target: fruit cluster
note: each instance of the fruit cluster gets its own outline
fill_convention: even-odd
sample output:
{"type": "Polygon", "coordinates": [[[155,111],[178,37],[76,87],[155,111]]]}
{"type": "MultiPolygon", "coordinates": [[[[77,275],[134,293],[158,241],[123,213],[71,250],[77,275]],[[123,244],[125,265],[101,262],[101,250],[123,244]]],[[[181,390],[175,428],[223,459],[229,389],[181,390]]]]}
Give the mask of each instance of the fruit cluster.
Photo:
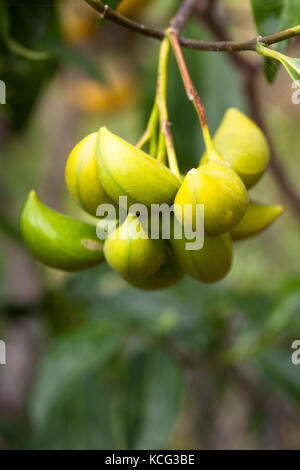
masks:
{"type": "Polygon", "coordinates": [[[95,217],[98,205],[109,204],[115,207],[118,215],[120,196],[127,196],[128,207],[139,203],[150,209],[153,204],[166,204],[170,206],[175,202],[175,221],[182,223],[182,237],[178,238],[171,232],[169,240],[151,238],[145,231],[140,215],[130,211],[122,223],[116,222],[103,244],[96,234],[96,224],[88,224],[54,212],[41,203],[34,192],[30,193],[21,215],[21,229],[25,241],[35,256],[44,263],[59,269],[71,271],[89,268],[106,260],[109,265],[131,284],[142,289],[160,289],[173,285],[186,273],[200,281],[210,283],[222,279],[230,269],[232,261],[232,241],[241,240],[256,235],[268,227],[284,211],[281,205],[266,205],[249,200],[247,191],[257,183],[267,168],[269,160],[269,150],[265,137],[256,124],[238,110],[232,108],[227,111],[221,124],[197,169],[192,169],[182,178],[178,177],[162,162],[110,132],[107,128],[103,127],[98,131],[87,136],[71,152],[66,164],[66,181],[68,190],[85,211],[95,217]],[[196,228],[196,212],[198,204],[204,204],[204,246],[200,249],[187,250],[185,234],[183,228],[187,223],[196,228]],[[192,209],[186,214],[184,208],[188,203],[192,209]],[[179,211],[185,216],[180,220],[179,211]]]}

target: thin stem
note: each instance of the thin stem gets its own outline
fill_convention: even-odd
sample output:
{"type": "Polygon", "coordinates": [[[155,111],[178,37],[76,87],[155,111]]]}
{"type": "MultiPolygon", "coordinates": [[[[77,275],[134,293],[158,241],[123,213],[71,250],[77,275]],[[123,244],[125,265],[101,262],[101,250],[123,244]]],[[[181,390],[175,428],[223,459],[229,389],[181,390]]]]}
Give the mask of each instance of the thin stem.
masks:
{"type": "MultiPolygon", "coordinates": [[[[180,36],[178,38],[180,45],[190,49],[208,51],[214,51],[218,52],[223,51],[231,52],[242,51],[255,51],[257,42],[258,40],[267,46],[296,36],[300,35],[300,25],[296,26],[265,37],[257,37],[244,41],[221,41],[217,42],[211,41],[200,41],[180,36]]],[[[83,0],[87,3],[95,10],[99,13],[101,17],[120,25],[139,34],[159,40],[163,40],[165,36],[165,31],[157,28],[152,28],[136,22],[119,14],[108,6],[103,4],[100,0],[83,0]]]]}
{"type": "Polygon", "coordinates": [[[158,148],[157,155],[157,160],[165,164],[166,162],[166,151],[165,138],[161,128],[160,127],[159,138],[158,148]]]}
{"type": "MultiPolygon", "coordinates": [[[[152,137],[156,135],[158,119],[158,108],[157,103],[155,98],[155,100],[154,105],[145,131],[139,140],[136,145],[137,148],[142,149],[145,144],[151,139],[151,143],[153,141],[152,137]]],[[[150,152],[152,155],[151,151],[150,152]]]]}
{"type": "Polygon", "coordinates": [[[168,62],[170,50],[170,42],[168,36],[162,41],[159,55],[158,78],[156,98],[160,116],[160,120],[161,128],[165,138],[168,158],[169,166],[171,170],[174,174],[180,178],[180,172],[178,166],[176,155],[174,147],[173,138],[168,117],[168,113],[166,99],[167,80],[168,62]]]}
{"type": "Polygon", "coordinates": [[[213,143],[208,126],[204,106],[195,88],[188,70],[181,49],[176,32],[171,28],[167,32],[169,36],[178,65],[182,78],[185,88],[188,99],[192,102],[196,111],[198,115],[202,130],[204,140],[208,155],[211,161],[221,161],[227,163],[225,159],[217,152],[213,143]]]}

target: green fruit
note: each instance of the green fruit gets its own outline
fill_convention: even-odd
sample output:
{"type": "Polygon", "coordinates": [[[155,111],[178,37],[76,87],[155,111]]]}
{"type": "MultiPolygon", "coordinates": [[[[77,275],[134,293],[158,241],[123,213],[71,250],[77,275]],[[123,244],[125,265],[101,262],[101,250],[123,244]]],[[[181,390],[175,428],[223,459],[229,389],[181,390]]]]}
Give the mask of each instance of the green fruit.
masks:
{"type": "Polygon", "coordinates": [[[89,213],[94,216],[96,216],[97,207],[101,204],[109,203],[115,205],[114,201],[106,194],[100,182],[95,156],[96,152],[97,133],[95,132],[86,137],[77,144],[69,155],[66,166],[65,174],[66,182],[69,192],[82,207],[89,213]]]}
{"type": "MultiPolygon", "coordinates": [[[[232,167],[239,175],[248,189],[254,186],[261,177],[267,168],[270,157],[270,153],[267,141],[263,133],[257,125],[245,115],[235,108],[229,108],[226,113],[213,139],[216,149],[225,157],[232,167]]],[[[201,159],[201,164],[208,162],[207,152],[201,159]]]]}
{"type": "Polygon", "coordinates": [[[173,253],[169,255],[166,261],[159,270],[150,276],[144,279],[136,279],[126,278],[127,282],[136,287],[143,290],[158,290],[168,288],[175,284],[183,277],[183,273],[179,266],[173,253]]]}
{"type": "Polygon", "coordinates": [[[96,235],[96,226],[56,212],[44,205],[38,198],[35,191],[31,191],[28,196],[21,213],[20,220],[20,226],[22,235],[26,244],[35,257],[43,263],[49,266],[66,271],[76,271],[86,269],[99,264],[104,261],[103,250],[103,245],[96,235]]]}
{"type": "Polygon", "coordinates": [[[134,215],[130,214],[126,218],[125,222],[114,230],[110,232],[104,244],[104,255],[109,265],[123,276],[127,278],[138,279],[142,279],[150,276],[160,268],[167,259],[166,244],[161,240],[153,240],[148,237],[143,228],[138,218],[134,215]]]}
{"type": "Polygon", "coordinates": [[[265,205],[254,201],[250,201],[245,214],[241,221],[234,227],[230,233],[232,239],[236,241],[237,240],[242,240],[247,238],[252,237],[263,231],[267,228],[283,213],[284,209],[281,205],[265,205]]]}
{"type": "Polygon", "coordinates": [[[181,239],[170,238],[171,243],[178,263],[184,272],[185,272],[195,279],[207,283],[212,283],[220,280],[225,277],[231,268],[232,260],[232,253],[231,240],[229,234],[225,234],[216,237],[204,236],[204,244],[202,248],[197,250],[188,250],[186,247],[186,243],[190,243],[192,241],[186,239],[183,235],[181,239]]]}
{"type": "Polygon", "coordinates": [[[98,136],[96,157],[98,164],[100,180],[105,190],[114,201],[119,202],[119,196],[127,196],[128,200],[128,206],[134,203],[141,203],[149,207],[153,204],[172,203],[180,184],[180,180],[164,165],[141,150],[138,149],[124,140],[110,132],[107,128],[103,127],[99,131],[98,136]]]}
{"type": "Polygon", "coordinates": [[[182,212],[183,223],[187,224],[195,230],[196,222],[196,204],[204,204],[204,224],[206,232],[212,236],[220,235],[229,231],[239,222],[245,213],[248,201],[248,197],[246,189],[239,176],[228,166],[222,163],[209,161],[197,169],[193,169],[188,172],[175,198],[175,215],[180,221],[180,212],[182,212]],[[192,212],[184,217],[185,205],[190,204],[192,208],[192,212]]]}

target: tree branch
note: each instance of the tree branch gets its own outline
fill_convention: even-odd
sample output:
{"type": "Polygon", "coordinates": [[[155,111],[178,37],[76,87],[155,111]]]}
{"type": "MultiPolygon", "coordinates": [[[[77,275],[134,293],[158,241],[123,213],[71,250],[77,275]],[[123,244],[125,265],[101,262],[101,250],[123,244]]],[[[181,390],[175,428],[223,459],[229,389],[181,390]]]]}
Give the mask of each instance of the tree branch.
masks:
{"type": "MultiPolygon", "coordinates": [[[[294,27],[268,36],[262,37],[259,36],[245,41],[221,41],[217,42],[211,41],[200,41],[180,36],[178,38],[180,45],[187,48],[196,50],[222,52],[223,51],[231,52],[246,51],[255,51],[257,40],[266,46],[300,35],[300,25],[294,27]]],[[[165,31],[157,28],[148,27],[143,24],[134,21],[121,15],[115,11],[111,9],[108,5],[104,5],[100,0],[83,0],[95,10],[97,11],[102,19],[106,19],[135,32],[145,36],[160,40],[164,39],[165,35],[165,31]]],[[[182,20],[179,20],[179,27],[181,27],[182,20]]],[[[184,6],[188,9],[191,6],[184,6]]]]}

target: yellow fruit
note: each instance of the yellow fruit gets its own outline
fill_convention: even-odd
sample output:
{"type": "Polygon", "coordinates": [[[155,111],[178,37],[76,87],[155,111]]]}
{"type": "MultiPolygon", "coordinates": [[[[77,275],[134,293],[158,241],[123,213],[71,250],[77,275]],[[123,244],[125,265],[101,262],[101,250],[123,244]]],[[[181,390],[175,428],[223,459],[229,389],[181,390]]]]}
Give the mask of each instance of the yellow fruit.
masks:
{"type": "MultiPolygon", "coordinates": [[[[225,157],[232,167],[239,175],[248,189],[254,186],[261,177],[267,168],[270,156],[269,146],[263,133],[256,124],[240,111],[234,108],[229,108],[226,113],[213,139],[216,148],[221,155],[225,157]]],[[[208,156],[206,152],[201,160],[201,164],[208,162],[208,156]]]]}
{"type": "Polygon", "coordinates": [[[259,203],[254,201],[250,201],[245,214],[241,221],[234,227],[230,233],[232,240],[242,240],[256,235],[263,231],[267,228],[282,214],[284,210],[283,206],[279,205],[267,205],[259,203]]]}
{"type": "Polygon", "coordinates": [[[152,204],[172,203],[180,184],[180,180],[167,167],[150,156],[119,137],[110,132],[107,128],[103,127],[99,129],[96,156],[101,184],[107,193],[114,201],[119,202],[119,196],[127,196],[128,206],[134,203],[141,203],[150,208],[152,204]]]}
{"type": "Polygon", "coordinates": [[[184,223],[195,229],[196,225],[196,204],[204,204],[204,224],[206,232],[212,236],[220,235],[229,231],[239,222],[245,213],[248,201],[248,197],[246,189],[242,181],[235,171],[225,164],[211,161],[203,165],[197,169],[193,169],[188,172],[175,198],[175,215],[180,221],[180,208],[182,213],[184,223]],[[185,205],[190,204],[192,208],[192,213],[184,216],[185,205]]]}
{"type": "Polygon", "coordinates": [[[69,192],[82,207],[89,213],[94,216],[96,216],[97,207],[101,204],[109,203],[115,205],[111,198],[107,195],[102,186],[99,179],[95,156],[97,133],[95,132],[86,137],[77,144],[70,154],[67,161],[65,173],[66,182],[69,192]]]}
{"type": "Polygon", "coordinates": [[[232,260],[232,253],[231,240],[229,234],[219,235],[221,236],[211,237],[207,235],[204,238],[204,244],[201,249],[195,250],[187,249],[186,244],[191,242],[191,240],[187,240],[183,235],[181,239],[175,239],[173,236],[170,241],[178,263],[184,272],[185,272],[195,279],[207,283],[212,283],[220,280],[225,277],[231,268],[232,260]]]}
{"type": "Polygon", "coordinates": [[[121,274],[124,278],[139,279],[147,278],[157,271],[163,264],[166,260],[167,256],[166,245],[162,240],[151,240],[146,234],[138,218],[134,215],[129,214],[122,225],[110,232],[104,244],[104,254],[107,261],[110,266],[121,274]]]}
{"type": "Polygon", "coordinates": [[[161,268],[149,277],[142,279],[137,280],[137,279],[126,278],[127,282],[136,287],[143,290],[158,290],[168,288],[175,284],[183,277],[183,273],[177,262],[175,257],[172,252],[168,257],[166,262],[162,266],[161,268]]]}

